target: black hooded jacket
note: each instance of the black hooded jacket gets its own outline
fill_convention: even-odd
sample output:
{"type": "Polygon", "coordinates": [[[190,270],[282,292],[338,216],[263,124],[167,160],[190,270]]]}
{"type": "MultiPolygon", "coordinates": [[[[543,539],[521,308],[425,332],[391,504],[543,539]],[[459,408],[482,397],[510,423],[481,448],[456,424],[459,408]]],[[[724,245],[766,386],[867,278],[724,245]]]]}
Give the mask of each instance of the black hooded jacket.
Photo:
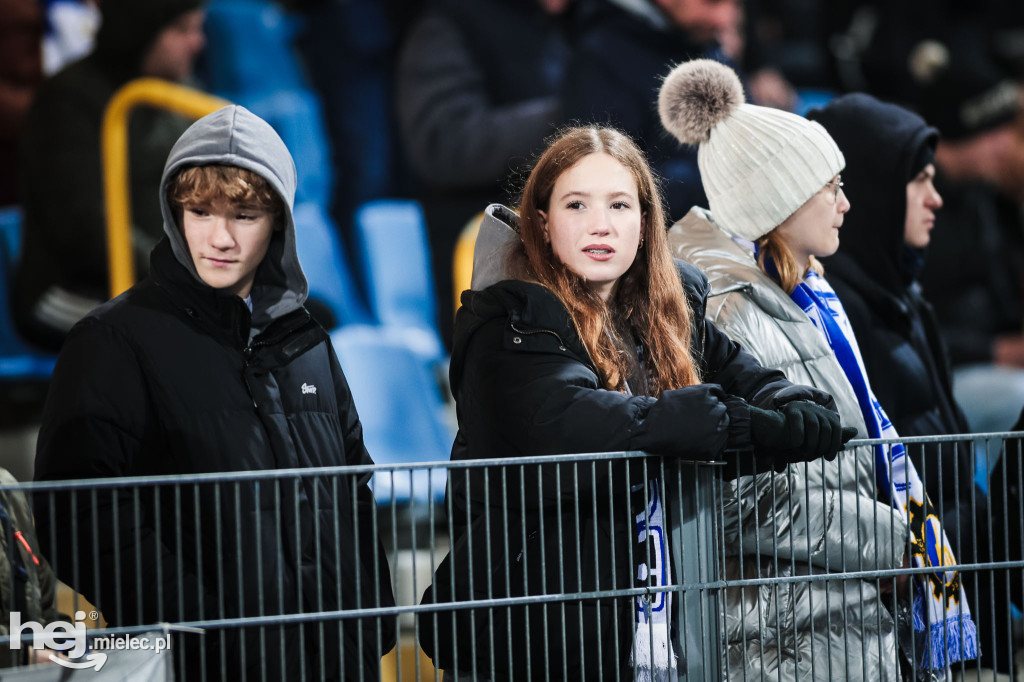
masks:
{"type": "MultiPolygon", "coordinates": [[[[165,184],[182,166],[225,162],[261,173],[285,200],[284,226],[275,231],[252,288],[253,313],[239,296],[206,285],[197,274],[171,208],[163,201],[167,237],[153,250],[150,277],[94,311],[71,330],[59,357],[45,407],[36,458],[37,481],[170,474],[182,475],[371,464],[352,397],[328,336],[302,305],[308,289],[296,255],[292,209],[296,170],[283,143],[266,123],[239,107],[227,107],[193,124],[173,149],[165,173],[165,184]]],[[[91,599],[113,626],[394,606],[390,575],[376,532],[376,507],[364,476],[334,475],[140,489],[100,495],[54,496],[53,504],[36,504],[41,542],[59,577],[91,599]]],[[[396,641],[393,619],[348,619],[298,627],[212,631],[205,636],[207,679],[219,679],[222,662],[233,674],[298,680],[303,662],[314,679],[377,679],[381,657],[396,641]],[[264,670],[259,651],[270,655],[264,670]]],[[[198,636],[179,635],[179,661],[188,679],[199,679],[198,636]]]]}
{"type": "MultiPolygon", "coordinates": [[[[660,399],[605,390],[564,306],[552,292],[538,284],[506,280],[479,291],[464,292],[456,323],[450,380],[458,405],[459,431],[452,452],[452,461],[556,454],[641,450],[675,459],[708,460],[720,458],[724,449],[750,447],[748,402],[768,410],[800,398],[830,404],[830,396],[810,387],[794,386],[777,370],[768,370],[704,319],[708,282],[696,267],[676,261],[691,312],[691,348],[705,383],[665,392],[660,399]]],[[[643,506],[643,480],[661,476],[658,461],[615,462],[451,470],[448,497],[452,550],[438,568],[423,603],[633,588],[636,584],[635,516],[643,506]]],[[[488,679],[631,679],[630,648],[636,625],[634,599],[626,598],[521,607],[430,612],[419,617],[421,644],[440,669],[460,669],[488,679]]]]}
{"type": "MultiPolygon", "coordinates": [[[[840,97],[824,108],[811,111],[807,116],[823,125],[842,150],[847,162],[842,179],[852,207],[845,217],[838,253],[823,260],[827,278],[842,302],[855,333],[874,393],[900,435],[911,436],[966,433],[968,428],[953,396],[947,353],[931,305],[923,298],[916,279],[923,255],[905,246],[906,186],[922,169],[922,150],[934,146],[939,133],[915,113],[859,93],[840,97]]],[[[974,476],[969,466],[958,466],[953,448],[945,446],[942,467],[942,497],[953,501],[958,481],[962,497],[967,496],[974,476]]],[[[935,496],[940,491],[937,447],[909,449],[928,490],[935,496]]]]}

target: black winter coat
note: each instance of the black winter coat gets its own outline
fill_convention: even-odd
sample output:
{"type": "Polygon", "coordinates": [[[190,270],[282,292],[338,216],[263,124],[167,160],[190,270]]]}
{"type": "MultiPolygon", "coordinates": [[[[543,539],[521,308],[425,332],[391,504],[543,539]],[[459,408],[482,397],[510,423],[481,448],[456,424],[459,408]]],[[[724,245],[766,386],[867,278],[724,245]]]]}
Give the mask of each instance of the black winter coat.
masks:
{"type": "MultiPolygon", "coordinates": [[[[692,314],[692,348],[705,384],[665,392],[660,399],[601,389],[596,370],[558,297],[540,285],[515,281],[502,281],[482,291],[465,292],[456,322],[456,343],[451,365],[451,384],[457,400],[460,429],[452,453],[452,461],[554,454],[633,450],[697,460],[720,458],[724,447],[749,448],[749,412],[743,399],[766,409],[795,398],[829,402],[828,395],[805,386],[775,394],[791,385],[779,371],[766,369],[704,319],[708,281],[695,267],[678,263],[692,314]]],[[[636,514],[643,504],[644,481],[659,476],[657,461],[616,462],[452,470],[448,495],[452,549],[437,570],[423,603],[630,588],[636,586],[636,514]]],[[[636,625],[633,598],[425,614],[419,618],[421,644],[440,669],[457,669],[494,679],[628,679],[631,644],[636,625]]]]}
{"type": "MultiPolygon", "coordinates": [[[[287,469],[372,463],[363,444],[361,427],[348,386],[327,334],[302,307],[277,319],[249,342],[250,313],[243,299],[200,284],[175,258],[166,239],[153,252],[151,277],[95,311],[71,330],[53,376],[39,439],[35,478],[42,480],[287,469]]],[[[332,475],[235,484],[181,486],[179,505],[173,488],[141,488],[137,508],[129,489],[114,502],[103,493],[94,512],[88,495],[79,494],[75,509],[66,495],[55,497],[54,517],[48,504],[37,504],[41,541],[59,576],[94,602],[112,625],[240,617],[394,605],[388,566],[377,538],[374,501],[363,477],[332,475]]],[[[259,646],[268,653],[267,674],[276,679],[297,679],[303,657],[312,679],[377,679],[381,655],[396,642],[393,620],[325,621],[323,626],[256,629],[206,635],[207,673],[219,677],[221,653],[231,677],[247,666],[250,676],[260,673],[259,646]]],[[[198,676],[197,660],[191,658],[185,671],[198,676]]],[[[185,646],[186,659],[196,651],[185,646]]]]}

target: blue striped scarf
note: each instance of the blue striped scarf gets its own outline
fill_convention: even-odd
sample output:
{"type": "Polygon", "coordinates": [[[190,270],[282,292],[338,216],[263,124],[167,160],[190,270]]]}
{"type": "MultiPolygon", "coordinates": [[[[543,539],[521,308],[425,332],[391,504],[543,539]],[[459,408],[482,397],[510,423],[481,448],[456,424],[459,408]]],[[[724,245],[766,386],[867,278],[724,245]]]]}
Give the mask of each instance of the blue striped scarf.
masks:
{"type": "MultiPolygon", "coordinates": [[[[956,662],[976,659],[979,654],[978,636],[957,570],[916,574],[913,616],[918,664],[924,670],[941,670],[956,662]]],[[[872,392],[856,340],[841,302],[826,281],[811,270],[791,295],[792,300],[803,309],[813,323],[824,335],[854,390],[871,438],[897,438],[898,434],[872,392]]],[[[939,568],[957,563],[948,541],[913,463],[907,455],[902,443],[875,446],[876,472],[880,489],[888,491],[891,504],[904,515],[909,527],[912,564],[916,567],[930,566],[939,568]]]]}

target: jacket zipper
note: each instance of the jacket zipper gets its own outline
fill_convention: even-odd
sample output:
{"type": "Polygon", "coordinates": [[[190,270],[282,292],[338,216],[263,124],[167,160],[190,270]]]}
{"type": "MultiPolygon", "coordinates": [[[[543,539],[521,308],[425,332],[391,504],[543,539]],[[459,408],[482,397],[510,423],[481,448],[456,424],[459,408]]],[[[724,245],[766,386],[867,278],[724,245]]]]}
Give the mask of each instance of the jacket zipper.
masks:
{"type": "MultiPolygon", "coordinates": [[[[254,351],[258,348],[272,345],[277,339],[267,339],[269,340],[258,341],[250,340],[243,350],[243,381],[254,408],[258,410],[258,404],[247,377],[247,370],[254,351]]],[[[298,324],[292,329],[287,330],[281,334],[289,334],[301,328],[304,324],[308,323],[309,316],[307,315],[302,324],[298,324]]]]}
{"type": "Polygon", "coordinates": [[[561,337],[554,331],[545,329],[529,330],[524,330],[517,328],[514,322],[510,322],[510,325],[513,330],[518,333],[528,335],[543,333],[551,334],[557,338],[559,342],[559,350],[566,351],[567,349],[561,337]]]}
{"type": "Polygon", "coordinates": [[[266,341],[254,343],[250,341],[243,351],[243,381],[246,387],[249,396],[252,402],[254,409],[258,410],[258,405],[248,379],[247,370],[254,351],[256,348],[267,345],[266,341]]]}
{"type": "Polygon", "coordinates": [[[754,289],[752,283],[744,282],[727,287],[723,290],[711,292],[707,297],[710,298],[724,295],[730,293],[741,291],[745,291],[754,289]]]}
{"type": "MultiPolygon", "coordinates": [[[[552,330],[546,329],[525,330],[518,328],[514,322],[510,322],[510,327],[516,332],[520,334],[527,335],[540,334],[544,333],[553,335],[559,342],[559,350],[564,351],[568,350],[560,335],[552,330]]],[[[596,368],[590,358],[589,354],[585,354],[586,360],[586,364],[596,375],[597,371],[596,368]]]]}

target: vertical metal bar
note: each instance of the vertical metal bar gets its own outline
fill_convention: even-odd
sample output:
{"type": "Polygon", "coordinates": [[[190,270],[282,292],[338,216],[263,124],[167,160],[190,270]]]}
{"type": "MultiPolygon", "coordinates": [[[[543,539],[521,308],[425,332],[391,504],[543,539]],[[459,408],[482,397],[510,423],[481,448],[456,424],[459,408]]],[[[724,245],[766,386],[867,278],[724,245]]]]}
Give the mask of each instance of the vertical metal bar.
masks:
{"type": "MultiPolygon", "coordinates": [[[[778,533],[778,525],[776,517],[778,506],[776,478],[783,475],[774,471],[770,472],[772,506],[771,507],[771,527],[775,530],[772,534],[773,540],[771,550],[775,576],[781,575],[779,560],[778,533]]],[[[775,602],[775,630],[779,651],[779,660],[781,664],[782,643],[784,633],[781,620],[781,609],[779,601],[779,592],[786,587],[778,583],[770,587],[771,592],[769,598],[775,602]]],[[[780,664],[777,674],[781,676],[781,665],[780,664]]],[[[770,521],[766,517],[765,522],[770,521]]]]}
{"type": "MultiPolygon", "coordinates": [[[[542,567],[541,574],[541,594],[547,595],[549,591],[545,567],[547,566],[546,545],[546,522],[543,510],[544,491],[543,478],[543,465],[536,464],[537,476],[538,502],[540,509],[538,509],[539,531],[540,566],[542,567]]],[[[544,663],[545,679],[551,679],[551,657],[549,649],[550,637],[549,611],[551,606],[548,602],[542,610],[542,624],[544,648],[544,663]]]]}
{"type": "MultiPolygon", "coordinates": [[[[224,573],[223,556],[222,552],[224,546],[221,489],[221,484],[218,480],[214,485],[215,538],[215,545],[218,549],[218,553],[214,558],[217,565],[216,575],[217,581],[217,596],[218,618],[222,619],[226,618],[225,604],[224,573]]],[[[226,644],[226,631],[221,627],[218,631],[220,648],[218,658],[220,662],[220,669],[221,679],[227,679],[227,658],[226,654],[229,650],[226,644]]]]}
{"type": "MultiPolygon", "coordinates": [[[[234,481],[234,516],[235,526],[234,530],[236,561],[236,573],[235,578],[237,587],[238,607],[238,617],[243,623],[247,612],[245,603],[244,584],[244,578],[242,568],[243,545],[242,536],[242,512],[240,500],[240,488],[239,481],[234,481]]],[[[239,649],[238,656],[241,663],[241,680],[247,679],[248,658],[246,650],[247,628],[243,626],[238,629],[239,649]]]]}
{"type": "MultiPolygon", "coordinates": [[[[428,480],[428,505],[429,539],[428,545],[431,575],[436,575],[437,566],[436,555],[436,549],[438,541],[436,535],[436,516],[433,487],[434,483],[432,472],[428,480]]],[[[439,631],[436,611],[431,614],[435,639],[439,631]]],[[[434,665],[434,682],[440,682],[440,670],[434,665]]],[[[417,646],[420,640],[419,633],[419,618],[415,619],[416,627],[416,640],[417,646]]],[[[420,680],[419,668],[417,668],[417,682],[420,680]]],[[[451,538],[449,534],[449,547],[451,548],[451,538]]],[[[436,601],[436,591],[432,593],[436,601]]],[[[417,654],[417,666],[420,658],[417,654]]],[[[446,478],[450,474],[446,471],[446,478]]]]}
{"type": "MultiPolygon", "coordinates": [[[[338,609],[343,608],[343,592],[341,563],[342,559],[341,527],[343,516],[343,511],[340,506],[339,489],[339,475],[335,474],[330,477],[331,485],[331,498],[332,524],[334,532],[332,547],[334,558],[335,593],[338,599],[333,606],[338,609]]],[[[348,665],[348,652],[345,645],[344,630],[345,620],[339,620],[337,631],[337,645],[339,653],[339,672],[346,670],[348,665]]],[[[353,519],[354,523],[359,519],[353,519]]]]}
{"type": "MultiPolygon", "coordinates": [[[[362,544],[360,536],[362,525],[359,519],[359,509],[358,505],[359,485],[358,479],[354,476],[349,478],[350,496],[354,533],[354,544],[358,555],[362,544]]],[[[373,551],[372,581],[373,593],[371,606],[379,606],[380,584],[380,564],[381,558],[377,551],[373,551]]],[[[367,675],[365,658],[362,654],[366,645],[363,635],[363,620],[357,620],[358,644],[357,655],[359,675],[360,679],[365,679],[367,675]]],[[[369,510],[370,518],[370,545],[374,547],[378,546],[376,541],[381,535],[375,506],[369,510]]],[[[362,589],[361,570],[356,570],[356,606],[357,610],[365,608],[362,597],[362,589]]],[[[378,619],[374,643],[378,651],[382,648],[382,637],[380,621],[378,619]]],[[[362,565],[361,556],[356,565],[362,565]]]]}
{"type": "MultiPolygon", "coordinates": [[[[508,529],[510,524],[508,502],[508,492],[507,467],[501,467],[502,517],[502,541],[507,553],[506,560],[506,569],[504,573],[504,595],[512,596],[511,583],[511,568],[513,561],[513,556],[508,529]]],[[[506,643],[506,650],[508,665],[507,673],[511,679],[513,675],[513,668],[514,654],[512,646],[512,636],[513,631],[512,620],[512,608],[505,608],[505,615],[506,627],[509,634],[506,643]]],[[[528,608],[524,606],[524,611],[528,608]]]]}
{"type": "MultiPolygon", "coordinates": [[[[177,482],[173,484],[174,498],[174,521],[175,533],[174,546],[177,575],[180,577],[185,575],[183,559],[181,492],[181,484],[177,482]]],[[[185,593],[184,585],[180,584],[177,593],[177,601],[178,607],[177,616],[177,620],[186,620],[188,617],[185,611],[184,593],[185,593]]]]}
{"type": "MultiPolygon", "coordinates": [[[[599,542],[597,501],[599,480],[597,473],[597,461],[589,462],[592,487],[591,506],[594,552],[593,561],[596,590],[607,589],[607,586],[601,584],[600,577],[599,542]]],[[[595,604],[596,610],[596,625],[598,633],[604,633],[601,614],[602,610],[602,600],[597,600],[595,604]]],[[[602,655],[597,657],[597,679],[605,679],[603,666],[604,656],[602,651],[602,655]]],[[[616,649],[618,645],[617,640],[613,640],[616,649]]],[[[609,460],[609,468],[611,469],[612,460],[609,460]]],[[[583,628],[581,621],[580,629],[581,633],[583,628]]],[[[581,550],[579,557],[583,558],[581,550]]],[[[614,535],[613,529],[610,535],[614,535]]]]}
{"type": "MultiPolygon", "coordinates": [[[[324,592],[323,558],[321,536],[322,531],[321,525],[320,491],[322,478],[318,477],[312,477],[308,479],[312,489],[313,497],[314,554],[316,582],[316,610],[322,613],[325,611],[324,592]]],[[[317,658],[319,662],[319,679],[323,680],[327,678],[326,661],[326,641],[325,622],[322,618],[317,621],[316,627],[317,633],[317,658]]]]}
{"type": "MultiPolygon", "coordinates": [[[[635,555],[637,550],[636,514],[628,503],[625,510],[628,523],[627,527],[629,531],[627,546],[628,575],[630,576],[628,583],[629,588],[636,587],[637,560],[635,555]]],[[[631,622],[630,626],[632,630],[630,650],[630,660],[634,660],[636,622],[637,597],[630,597],[630,607],[631,622]]],[[[632,473],[633,459],[626,459],[626,474],[624,482],[626,500],[631,500],[632,486],[632,473]]],[[[633,676],[636,680],[637,672],[635,664],[633,670],[633,676]]]]}
{"type": "MultiPolygon", "coordinates": [[[[452,665],[454,669],[451,673],[458,673],[461,669],[459,658],[457,615],[456,610],[450,610],[451,637],[453,642],[453,658],[452,665]]],[[[456,543],[454,528],[454,510],[453,495],[446,494],[446,505],[447,529],[449,540],[449,551],[453,551],[456,543]]],[[[458,593],[456,586],[455,571],[454,566],[450,573],[450,593],[454,600],[458,593]]],[[[466,481],[466,497],[470,493],[469,484],[468,469],[460,469],[466,481]]],[[[438,617],[435,611],[434,620],[436,632],[438,627],[438,617]]],[[[449,484],[453,490],[454,486],[449,478],[449,484]]],[[[454,472],[450,471],[448,476],[455,476],[454,472]]],[[[472,575],[472,569],[470,565],[470,579],[472,575]]]]}
{"type": "MultiPolygon", "coordinates": [[[[519,465],[519,484],[521,526],[523,562],[523,595],[529,595],[528,576],[529,567],[537,560],[529,553],[528,543],[525,490],[526,484],[526,470],[525,465],[519,465]]],[[[532,641],[530,608],[524,606],[525,619],[526,641],[532,641]]],[[[526,647],[526,664],[528,676],[532,676],[532,647],[526,647]]]]}
{"type": "MultiPolygon", "coordinates": [[[[99,523],[99,495],[96,487],[89,490],[90,508],[91,537],[99,540],[100,536],[99,523]]],[[[95,605],[102,611],[103,607],[100,586],[100,578],[101,572],[98,546],[93,548],[92,554],[93,572],[93,595],[102,602],[95,605]]],[[[76,571],[80,559],[77,554],[77,544],[76,519],[72,519],[73,543],[73,570],[76,571]]],[[[54,511],[52,507],[53,497],[53,491],[50,495],[51,507],[51,524],[55,523],[54,511]]],[[[77,589],[74,598],[76,612],[79,609],[79,592],[77,589]]],[[[75,585],[79,584],[80,578],[74,577],[75,585]]],[[[79,516],[75,511],[74,516],[79,516]]]]}
{"type": "MultiPolygon", "coordinates": [[[[559,594],[565,594],[565,552],[563,530],[563,516],[561,512],[561,494],[562,488],[561,473],[562,465],[554,464],[555,482],[553,496],[557,501],[554,507],[556,512],[558,558],[558,580],[559,594]]],[[[559,613],[558,621],[560,626],[562,671],[563,679],[568,678],[568,658],[566,628],[566,607],[565,602],[560,600],[557,606],[559,613]]],[[[541,510],[545,508],[543,498],[541,498],[541,510]]]]}
{"type": "Polygon", "coordinates": [[[142,559],[142,541],[140,492],[138,485],[132,485],[133,546],[133,561],[135,569],[135,591],[134,598],[136,606],[136,623],[144,623],[142,586],[143,582],[142,559]]]}
{"type": "MultiPolygon", "coordinates": [[[[484,502],[483,506],[485,539],[485,563],[487,570],[485,578],[486,582],[486,595],[489,600],[494,598],[492,579],[494,569],[491,548],[493,539],[491,535],[490,496],[490,466],[482,467],[484,502]]],[[[486,611],[487,618],[489,655],[488,674],[489,679],[495,679],[495,668],[494,653],[495,649],[494,632],[494,609],[489,607],[486,611]]],[[[475,678],[479,674],[475,667],[473,673],[475,678]]]]}
{"type": "MultiPolygon", "coordinates": [[[[467,504],[465,524],[467,531],[467,543],[468,557],[472,558],[474,555],[472,527],[471,505],[467,504]]],[[[469,570],[469,595],[475,595],[475,578],[474,563],[471,559],[467,562],[469,570]]],[[[476,651],[477,646],[473,646],[471,651],[469,672],[475,679],[478,674],[476,651]]],[[[466,500],[472,499],[472,491],[470,473],[468,467],[465,471],[466,479],[466,500]]],[[[476,607],[469,610],[470,626],[470,631],[476,634],[476,607]]],[[[457,667],[458,672],[462,671],[457,667]]]]}
{"type": "MultiPolygon", "coordinates": [[[[286,559],[284,553],[284,538],[286,538],[287,529],[283,527],[284,520],[282,513],[281,486],[282,482],[280,478],[274,478],[274,517],[276,529],[275,538],[280,538],[280,545],[272,547],[275,554],[274,562],[278,567],[276,574],[277,587],[276,591],[277,599],[275,614],[282,614],[284,610],[284,582],[284,573],[287,569],[286,559]]],[[[278,626],[271,630],[277,633],[278,643],[278,662],[279,672],[282,678],[287,677],[286,666],[285,634],[283,626],[278,626]]]]}
{"type": "MultiPolygon", "coordinates": [[[[263,488],[262,481],[256,480],[254,483],[255,549],[257,581],[257,616],[266,616],[265,585],[263,543],[263,532],[262,528],[263,512],[262,492],[263,488]]],[[[268,673],[267,656],[267,627],[261,625],[258,629],[260,675],[262,682],[266,681],[268,673]]]]}
{"type": "MultiPolygon", "coordinates": [[[[579,462],[574,462],[572,467],[573,473],[573,490],[576,549],[575,553],[576,577],[577,590],[582,592],[584,588],[582,572],[582,565],[583,555],[580,516],[581,505],[579,479],[579,462]]],[[[577,602],[576,607],[578,618],[577,633],[583,634],[584,630],[584,619],[583,614],[584,602],[581,597],[577,602]]],[[[580,675],[582,679],[587,675],[584,649],[585,645],[581,636],[578,655],[581,662],[580,675]]],[[[594,601],[595,608],[599,613],[599,601],[594,601]]],[[[597,589],[596,581],[593,589],[597,589]]]]}
{"type": "MultiPolygon", "coordinates": [[[[202,548],[202,530],[200,496],[200,487],[197,482],[193,487],[193,525],[192,534],[195,539],[197,572],[199,576],[198,598],[200,618],[207,619],[205,599],[204,595],[206,590],[205,581],[206,574],[202,548]]],[[[207,680],[207,640],[205,635],[200,638],[199,654],[203,680],[207,680]]]]}
{"type": "MultiPolygon", "coordinates": [[[[613,462],[607,461],[608,471],[608,495],[609,503],[607,507],[610,531],[610,550],[612,562],[612,590],[620,590],[615,529],[615,514],[616,510],[614,490],[614,469],[613,462]]],[[[619,613],[622,600],[616,596],[612,601],[612,619],[614,650],[615,677],[618,677],[622,669],[621,655],[619,649],[620,636],[619,631],[619,613]]],[[[623,459],[625,473],[624,480],[627,492],[629,488],[629,459],[623,459]]],[[[631,580],[627,587],[633,586],[631,580]]]]}
{"type": "MultiPolygon", "coordinates": [[[[842,626],[842,645],[843,667],[842,675],[847,676],[851,675],[848,629],[843,622],[842,626]]],[[[839,585],[842,609],[844,614],[849,612],[846,586],[848,582],[844,580],[825,580],[826,594],[830,593],[833,586],[839,585]]],[[[845,538],[846,513],[844,507],[844,495],[839,494],[840,538],[845,538]]],[[[843,478],[844,474],[843,460],[836,459],[840,491],[845,489],[843,478]]],[[[840,559],[840,571],[846,573],[849,569],[846,558],[846,552],[841,552],[840,559]]],[[[832,660],[831,645],[832,638],[830,633],[829,640],[830,648],[829,663],[830,678],[834,672],[831,665],[832,660]]],[[[853,475],[853,482],[854,490],[858,490],[857,481],[857,468],[855,465],[853,475]]],[[[821,492],[824,498],[828,479],[823,476],[821,492]]],[[[833,617],[831,609],[829,609],[827,621],[831,624],[833,617]]],[[[823,462],[823,468],[827,467],[823,462]]]]}
{"type": "MultiPolygon", "coordinates": [[[[393,593],[396,597],[400,594],[398,581],[400,573],[398,560],[399,550],[396,487],[394,483],[397,477],[398,469],[393,467],[389,472],[392,480],[389,511],[390,515],[392,557],[391,564],[395,568],[391,576],[393,593]]],[[[401,620],[396,616],[396,645],[395,650],[396,672],[396,679],[402,680],[401,641],[401,620]]],[[[414,491],[410,471],[410,504],[414,504],[414,491]]],[[[380,640],[380,627],[378,627],[378,640],[380,640]]],[[[375,594],[379,595],[379,589],[375,594]]]]}
{"type": "MultiPolygon", "coordinates": [[[[162,552],[164,545],[162,534],[160,495],[161,490],[160,486],[154,486],[154,515],[155,541],[157,549],[157,556],[155,557],[156,571],[157,613],[157,620],[164,623],[167,619],[165,613],[164,601],[163,578],[163,565],[162,552]]],[[[139,583],[141,587],[142,582],[140,579],[139,583]]]]}

